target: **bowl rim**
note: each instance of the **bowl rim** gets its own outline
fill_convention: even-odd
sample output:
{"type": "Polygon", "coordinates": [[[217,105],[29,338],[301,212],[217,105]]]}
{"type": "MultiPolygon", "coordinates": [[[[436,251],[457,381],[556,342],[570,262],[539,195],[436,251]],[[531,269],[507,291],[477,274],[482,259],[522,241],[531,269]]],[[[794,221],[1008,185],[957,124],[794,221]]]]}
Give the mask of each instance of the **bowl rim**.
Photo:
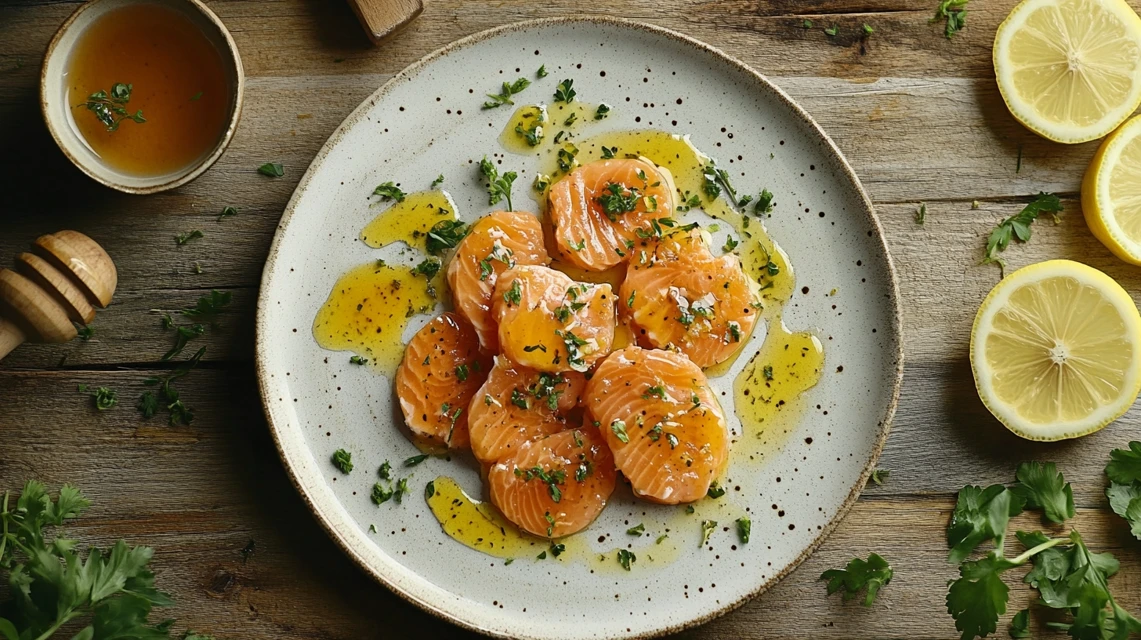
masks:
{"type": "MultiPolygon", "coordinates": [[[[61,132],[61,124],[50,116],[48,93],[48,66],[55,55],[66,55],[71,52],[58,50],[59,43],[82,15],[94,6],[109,0],[89,0],[77,8],[58,28],[47,47],[41,68],[39,97],[41,114],[46,126],[58,148],[79,170],[100,184],[128,194],[143,195],[167,191],[186,184],[200,176],[217,162],[228,147],[239,124],[244,100],[245,74],[240,54],[231,34],[219,17],[200,0],[166,0],[184,4],[201,14],[218,32],[225,43],[224,59],[235,74],[235,93],[225,129],[211,153],[196,164],[192,165],[183,173],[165,181],[137,186],[123,184],[94,170],[79,159],[65,146],[61,132]]],[[[119,0],[126,4],[155,4],[150,0],[119,0]]]]}
{"type": "Polygon", "coordinates": [[[749,593],[731,602],[726,602],[702,616],[636,635],[618,633],[615,638],[634,639],[655,638],[696,627],[736,610],[777,585],[819,548],[851,511],[876,467],[890,433],[900,396],[904,371],[903,320],[898,273],[872,201],[845,155],[815,120],[781,88],[748,64],[712,45],[677,31],[643,21],[606,16],[583,15],[549,17],[507,23],[474,33],[446,44],[410,64],[390,78],[349,113],[316,154],[297,185],[281,216],[270,247],[260,284],[255,314],[255,345],[254,362],[259,394],[271,436],[289,479],[320,526],[345,555],[367,575],[407,602],[436,617],[462,628],[498,638],[540,639],[463,618],[435,602],[430,602],[402,589],[396,580],[370,565],[338,529],[339,516],[322,507],[297,469],[305,464],[296,458],[298,445],[276,424],[277,411],[270,397],[269,372],[266,367],[266,352],[273,347],[266,342],[265,320],[270,306],[267,293],[279,253],[282,233],[295,213],[302,194],[336,143],[368,113],[378,99],[437,59],[501,34],[554,25],[598,25],[642,30],[690,46],[738,69],[769,90],[825,144],[856,191],[862,206],[856,215],[863,214],[870,224],[884,259],[888,277],[894,369],[890,374],[891,395],[877,422],[878,432],[867,464],[834,516],[793,561],[749,593]]]}

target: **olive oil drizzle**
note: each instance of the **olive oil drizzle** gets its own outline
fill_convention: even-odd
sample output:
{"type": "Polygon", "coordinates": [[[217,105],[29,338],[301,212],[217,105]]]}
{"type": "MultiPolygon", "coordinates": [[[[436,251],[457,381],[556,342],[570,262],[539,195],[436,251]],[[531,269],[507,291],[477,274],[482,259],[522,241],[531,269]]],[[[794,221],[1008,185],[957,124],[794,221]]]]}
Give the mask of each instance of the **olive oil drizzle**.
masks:
{"type": "Polygon", "coordinates": [[[402,242],[415,249],[425,253],[427,235],[431,227],[442,220],[456,220],[456,207],[448,192],[441,190],[429,190],[406,195],[403,200],[394,204],[379,215],[361,230],[360,238],[363,243],[372,248],[381,248],[395,242],[402,242]]]}

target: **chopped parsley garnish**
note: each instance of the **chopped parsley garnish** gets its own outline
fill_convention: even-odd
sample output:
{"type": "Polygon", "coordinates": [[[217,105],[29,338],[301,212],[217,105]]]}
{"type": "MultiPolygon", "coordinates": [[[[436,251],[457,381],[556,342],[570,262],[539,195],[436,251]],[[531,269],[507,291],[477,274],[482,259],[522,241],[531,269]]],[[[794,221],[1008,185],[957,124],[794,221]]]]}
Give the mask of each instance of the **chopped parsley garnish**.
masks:
{"type": "Polygon", "coordinates": [[[429,280],[437,275],[441,269],[442,263],[439,258],[433,257],[428,257],[413,269],[413,275],[422,275],[429,279],[429,280]]]}
{"type": "Polygon", "coordinates": [[[548,552],[544,551],[539,553],[536,557],[539,560],[545,560],[547,557],[547,553],[548,552]]]}
{"type": "Polygon", "coordinates": [[[631,308],[634,306],[635,298],[637,291],[633,290],[627,300],[627,306],[631,308]]]}
{"type": "Polygon", "coordinates": [[[552,516],[549,511],[544,514],[544,517],[548,524],[547,533],[547,537],[552,537],[554,527],[556,523],[555,519],[552,516]]]}
{"type": "Polygon", "coordinates": [[[445,181],[444,174],[440,174],[431,182],[430,187],[432,189],[434,189],[445,181]]]}
{"type": "Polygon", "coordinates": [[[581,348],[587,344],[587,341],[580,338],[570,331],[555,330],[556,335],[562,338],[567,352],[567,362],[574,371],[584,372],[589,368],[585,361],[581,348]]]}
{"type": "Polygon", "coordinates": [[[133,84],[121,83],[114,83],[109,93],[101,90],[89,95],[87,101],[75,106],[81,106],[92,112],[95,116],[105,127],[108,132],[116,131],[123,120],[131,120],[140,124],[147,122],[141,110],[137,110],[132,116],[123,105],[129,102],[133,88],[133,84]]]}
{"type": "Polygon", "coordinates": [[[563,469],[547,472],[537,465],[529,469],[523,469],[516,467],[514,470],[514,476],[522,478],[525,483],[536,478],[548,485],[548,492],[553,502],[558,503],[561,501],[562,493],[558,485],[565,484],[566,473],[563,469]]]}
{"type": "Polygon", "coordinates": [[[581,251],[585,249],[585,239],[583,238],[576,243],[568,241],[568,248],[576,252],[581,251]]]}
{"type": "Polygon", "coordinates": [[[390,500],[393,496],[393,489],[390,487],[386,487],[379,483],[375,483],[371,491],[371,500],[378,506],[390,500]]]}
{"type": "Polygon", "coordinates": [[[710,484],[707,492],[707,496],[712,499],[716,499],[721,497],[725,495],[726,489],[722,487],[715,481],[710,484]]]}
{"type": "Polygon", "coordinates": [[[540,352],[546,353],[547,351],[546,347],[540,343],[535,345],[529,345],[524,347],[524,352],[529,353],[533,352],[537,350],[542,351],[540,352]]]}
{"type": "Polygon", "coordinates": [[[284,169],[282,163],[266,163],[258,167],[257,171],[261,174],[270,177],[284,177],[284,169]]]}
{"type": "MultiPolygon", "coordinates": [[[[558,385],[565,384],[568,380],[557,374],[552,374],[545,372],[541,372],[535,382],[529,386],[527,391],[535,398],[541,400],[545,398],[548,408],[553,411],[557,410],[558,406],[558,400],[564,391],[555,389],[558,385]]],[[[580,447],[582,442],[579,440],[576,431],[576,441],[580,447]]]]}
{"type": "Polygon", "coordinates": [[[802,23],[802,28],[807,30],[808,29],[812,29],[814,26],[813,20],[805,19],[802,23]]]}
{"type": "Polygon", "coordinates": [[[754,212],[759,216],[769,213],[773,210],[773,206],[772,202],[774,195],[766,188],[760,193],[754,206],[754,212]]]}
{"type": "Polygon", "coordinates": [[[629,437],[626,431],[626,426],[624,421],[620,420],[615,420],[611,423],[610,428],[618,440],[624,443],[629,443],[629,437]]]}
{"type": "Polygon", "coordinates": [[[612,221],[616,221],[619,214],[635,211],[641,196],[637,189],[629,189],[618,183],[609,183],[605,188],[602,194],[597,199],[607,217],[612,221]]]}
{"type": "Polygon", "coordinates": [[[924,225],[927,212],[927,206],[925,202],[920,202],[920,203],[915,215],[915,220],[917,224],[924,225]]]}
{"type": "Polygon", "coordinates": [[[734,250],[740,243],[731,235],[727,235],[725,245],[724,243],[723,250],[726,252],[730,252],[734,250]]]}
{"type": "Polygon", "coordinates": [[[512,281],[511,287],[503,295],[504,300],[510,305],[519,305],[521,301],[521,287],[518,279],[512,281]]]}
{"type": "Polygon", "coordinates": [[[626,534],[634,536],[641,536],[645,532],[645,528],[644,523],[640,523],[640,524],[634,527],[627,529],[626,534]]]}
{"type": "Polygon", "coordinates": [[[513,389],[511,396],[511,403],[518,407],[526,410],[531,408],[529,402],[525,395],[517,389],[513,389]]]}
{"type": "Polygon", "coordinates": [[[495,205],[506,198],[508,211],[513,210],[511,195],[512,184],[517,177],[516,171],[507,171],[501,176],[495,166],[484,157],[478,165],[481,173],[488,181],[489,205],[495,205]]]}
{"type": "Polygon", "coordinates": [[[537,77],[542,78],[547,77],[548,73],[546,69],[545,70],[545,64],[540,66],[536,73],[537,77]]]}
{"type": "Polygon", "coordinates": [[[762,370],[763,377],[767,380],[772,380],[774,374],[772,365],[765,365],[762,370]]]}
{"type": "Polygon", "coordinates": [[[420,454],[408,458],[403,461],[403,466],[408,467],[412,467],[420,464],[430,457],[428,454],[420,454]]]}
{"type": "Polygon", "coordinates": [[[648,386],[642,395],[642,398],[647,400],[653,397],[663,400],[667,400],[667,393],[663,385],[656,385],[654,386],[648,386]]]}
{"type": "Polygon", "coordinates": [[[565,79],[559,83],[554,94],[554,98],[556,102],[571,103],[576,96],[576,92],[572,87],[573,83],[573,79],[565,79]]]}
{"type": "Polygon", "coordinates": [[[544,132],[541,120],[537,120],[528,128],[524,128],[522,123],[518,124],[514,129],[515,133],[523,137],[530,147],[538,146],[541,142],[544,136],[544,132]]]}
{"type": "Polygon", "coordinates": [[[433,225],[426,238],[426,247],[429,254],[438,255],[449,249],[454,248],[467,235],[468,227],[460,220],[443,220],[433,225]]]}
{"type": "Polygon", "coordinates": [[[877,468],[873,470],[868,479],[877,486],[883,486],[890,475],[890,470],[877,468]]]}
{"type": "Polygon", "coordinates": [[[742,337],[741,329],[740,324],[735,321],[729,321],[728,326],[732,342],[740,342],[742,337]]]}
{"type": "MultiPolygon", "coordinates": [[[[102,411],[110,409],[117,405],[118,401],[116,391],[107,387],[99,387],[89,393],[97,410],[102,411]]],[[[88,393],[88,386],[82,384],[78,386],[78,391],[88,393]]]]}
{"type": "Polygon", "coordinates": [[[624,549],[619,549],[617,552],[617,562],[627,571],[631,571],[631,565],[636,562],[636,555],[631,551],[624,549]]]}
{"type": "Polygon", "coordinates": [[[1031,236],[1030,225],[1043,213],[1050,213],[1055,215],[1064,209],[1057,195],[1040,193],[1036,198],[1025,206],[1018,214],[1002,221],[988,236],[986,248],[986,254],[982,262],[984,264],[994,262],[1005,268],[1005,262],[997,256],[1006,249],[1013,238],[1021,242],[1027,242],[1031,236]]]}
{"type": "Polygon", "coordinates": [[[862,30],[864,37],[868,37],[874,33],[874,28],[866,23],[862,23],[862,30]]]}
{"type": "Polygon", "coordinates": [[[556,544],[552,544],[550,548],[551,556],[556,558],[560,556],[565,550],[565,544],[560,543],[556,544]]]}
{"type": "Polygon", "coordinates": [[[218,222],[228,217],[236,216],[238,214],[238,210],[232,206],[224,207],[218,217],[218,222]]]}
{"type": "Polygon", "coordinates": [[[833,25],[833,26],[823,29],[825,34],[831,37],[835,37],[838,33],[839,30],[837,26],[833,25]]]}
{"type": "Polygon", "coordinates": [[[332,464],[343,473],[347,474],[351,473],[353,466],[351,459],[351,453],[343,449],[338,449],[332,456],[332,464]]]}
{"type": "Polygon", "coordinates": [[[382,479],[387,480],[391,480],[391,464],[388,460],[384,460],[386,461],[379,467],[378,472],[378,476],[382,479]]]}
{"type": "Polygon", "coordinates": [[[77,331],[78,337],[84,341],[89,341],[95,334],[95,330],[93,327],[85,325],[80,327],[77,331]]]}
{"type": "Polygon", "coordinates": [[[686,191],[677,207],[678,212],[686,212],[696,207],[700,207],[700,197],[696,194],[692,194],[688,191],[686,191]]]}
{"type": "Polygon", "coordinates": [[[392,496],[396,503],[401,503],[403,496],[410,492],[407,482],[408,478],[402,478],[396,482],[393,492],[393,496],[392,496]]]}
{"type": "Polygon", "coordinates": [[[608,104],[604,103],[600,103],[597,107],[594,116],[594,120],[600,120],[606,118],[610,112],[611,108],[608,104]]]}
{"type": "MultiPolygon", "coordinates": [[[[844,569],[833,569],[825,571],[819,579],[828,581],[826,592],[830,595],[843,589],[843,600],[853,599],[861,589],[866,589],[863,606],[872,606],[881,587],[889,583],[893,576],[893,571],[887,561],[877,554],[871,553],[866,561],[859,558],[853,558],[844,569]]],[[[948,607],[951,607],[952,598],[948,595],[948,607]]],[[[1004,585],[1001,590],[1007,591],[1004,585]]]]}
{"type": "Polygon", "coordinates": [[[362,365],[367,364],[368,360],[367,358],[364,358],[358,355],[354,355],[350,357],[349,362],[356,365],[362,365]]]}
{"type": "Polygon", "coordinates": [[[612,159],[616,157],[617,147],[607,147],[603,146],[601,153],[601,159],[612,159]]]}
{"type": "Polygon", "coordinates": [[[576,157],[579,150],[575,145],[569,143],[558,150],[557,155],[557,163],[561,171],[568,173],[577,165],[577,161],[576,157]]]}
{"type": "Polygon", "coordinates": [[[702,520],[701,527],[702,535],[699,547],[704,547],[708,541],[712,533],[716,528],[718,524],[716,521],[708,520],[702,520]]]}
{"type": "Polygon", "coordinates": [[[394,182],[389,181],[376,186],[372,194],[380,197],[382,201],[391,200],[398,202],[404,202],[406,195],[400,188],[396,186],[394,182]]]}
{"type": "Polygon", "coordinates": [[[469,366],[466,364],[462,364],[455,367],[454,372],[457,378],[461,382],[466,382],[469,375],[469,366]]]}
{"type": "Polygon", "coordinates": [[[503,105],[515,105],[512,96],[521,92],[527,88],[531,83],[528,79],[521,77],[511,83],[504,81],[499,94],[485,94],[490,100],[483,103],[482,108],[487,109],[497,108],[503,105]]]}
{"type": "Polygon", "coordinates": [[[714,164],[711,159],[702,167],[703,181],[703,185],[702,189],[708,199],[712,200],[720,196],[722,191],[721,187],[718,183],[718,175],[714,164]]]}
{"type": "Polygon", "coordinates": [[[570,126],[574,124],[577,120],[578,116],[576,112],[572,112],[563,122],[564,126],[570,126]]]}
{"type": "Polygon", "coordinates": [[[545,174],[537,174],[532,184],[533,189],[541,193],[545,191],[551,185],[551,178],[545,174]]]}
{"type": "Polygon", "coordinates": [[[667,441],[669,444],[671,449],[675,448],[679,445],[679,441],[676,435],[670,432],[667,436],[667,441]]]}
{"type": "Polygon", "coordinates": [[[741,517],[736,522],[738,536],[742,544],[746,544],[750,541],[751,525],[751,520],[746,517],[741,517]]]}

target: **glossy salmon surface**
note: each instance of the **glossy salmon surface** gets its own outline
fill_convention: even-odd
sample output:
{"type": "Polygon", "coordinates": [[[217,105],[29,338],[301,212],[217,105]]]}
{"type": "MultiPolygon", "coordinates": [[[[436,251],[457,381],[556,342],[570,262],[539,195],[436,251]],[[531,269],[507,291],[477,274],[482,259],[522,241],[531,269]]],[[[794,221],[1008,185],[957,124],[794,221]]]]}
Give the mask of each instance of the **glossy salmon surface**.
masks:
{"type": "Polygon", "coordinates": [[[507,519],[531,534],[548,538],[560,538],[583,530],[601,513],[615,487],[616,477],[613,458],[605,442],[595,427],[583,427],[560,432],[523,443],[515,453],[491,466],[487,478],[492,502],[507,519]]]}
{"type": "Polygon", "coordinates": [[[403,359],[396,372],[395,385],[399,403],[407,425],[416,438],[430,444],[444,445],[452,449],[468,447],[469,442],[468,417],[466,412],[473,396],[483,383],[492,365],[492,359],[480,351],[478,338],[472,326],[454,313],[444,313],[431,321],[415,334],[408,344],[403,359]]]}
{"type": "Polygon", "coordinates": [[[584,372],[612,350],[616,325],[616,300],[610,285],[577,282],[561,272],[542,266],[520,266],[500,274],[493,298],[493,316],[498,325],[498,340],[502,353],[516,363],[541,371],[556,373],[567,371],[584,372]]]}
{"type": "Polygon", "coordinates": [[[674,207],[672,183],[668,176],[647,160],[639,158],[603,160],[583,165],[552,185],[549,191],[547,213],[554,227],[554,240],[561,259],[580,268],[596,271],[606,270],[627,260],[632,246],[639,238],[638,231],[650,231],[652,220],[671,217],[674,207]]]}
{"type": "Polygon", "coordinates": [[[702,370],[683,354],[630,346],[609,356],[600,364],[587,384],[585,395],[587,419],[597,421],[602,436],[612,450],[616,466],[630,482],[636,495],[652,501],[667,504],[693,502],[705,496],[712,481],[720,475],[728,457],[729,437],[725,416],[702,370]]]}
{"type": "Polygon", "coordinates": [[[736,255],[713,256],[704,235],[698,228],[684,232],[678,232],[647,242],[644,250],[640,249],[629,265],[620,292],[621,309],[632,322],[638,339],[648,346],[678,349],[700,367],[706,368],[727,360],[741,348],[753,330],[760,315],[760,301],[756,283],[745,274],[736,255]]]}
{"type": "Polygon", "coordinates": [[[447,281],[452,294],[456,311],[474,327],[484,350],[494,353],[498,348],[496,324],[491,314],[492,298],[500,273],[519,265],[544,265],[550,262],[544,242],[543,233],[539,220],[531,213],[498,211],[488,215],[472,224],[468,234],[457,246],[447,268],[447,281]]]}
{"type": "Polygon", "coordinates": [[[492,464],[515,453],[523,443],[564,430],[570,424],[565,415],[577,407],[585,384],[585,376],[576,372],[552,374],[517,365],[507,358],[499,355],[484,383],[472,397],[467,414],[473,454],[481,463],[492,464]]]}

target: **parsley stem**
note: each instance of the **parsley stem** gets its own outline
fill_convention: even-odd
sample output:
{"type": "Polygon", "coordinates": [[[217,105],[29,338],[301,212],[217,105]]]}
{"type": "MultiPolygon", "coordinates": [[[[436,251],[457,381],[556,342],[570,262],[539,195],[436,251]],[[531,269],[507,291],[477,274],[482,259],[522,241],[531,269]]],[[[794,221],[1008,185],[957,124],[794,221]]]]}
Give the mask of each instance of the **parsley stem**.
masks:
{"type": "Polygon", "coordinates": [[[1022,554],[1010,560],[1013,565],[1021,565],[1028,561],[1033,556],[1039,553],[1062,543],[1070,541],[1070,538],[1055,538],[1043,543],[1026,551],[1022,554]]]}
{"type": "Polygon", "coordinates": [[[35,640],[47,640],[64,625],[72,619],[79,615],[78,611],[72,610],[60,619],[35,640]]]}

